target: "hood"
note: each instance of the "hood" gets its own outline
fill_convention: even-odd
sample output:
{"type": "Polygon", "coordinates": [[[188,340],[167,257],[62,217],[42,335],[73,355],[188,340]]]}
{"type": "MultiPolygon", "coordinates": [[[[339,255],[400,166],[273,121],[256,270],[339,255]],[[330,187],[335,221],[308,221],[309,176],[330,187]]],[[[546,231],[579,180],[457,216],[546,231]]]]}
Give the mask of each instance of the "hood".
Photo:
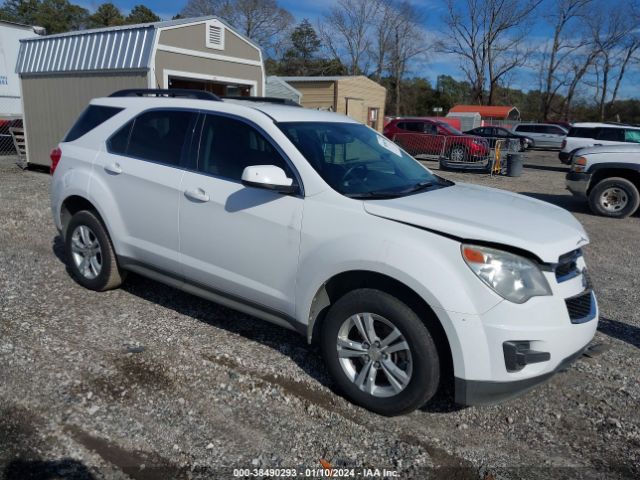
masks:
{"type": "Polygon", "coordinates": [[[409,224],[469,241],[481,241],[507,245],[531,252],[546,263],[555,263],[561,255],[576,249],[588,243],[588,237],[582,225],[566,210],[539,200],[502,190],[467,184],[457,184],[452,186],[418,194],[392,199],[364,201],[364,208],[369,214],[409,224]]]}
{"type": "Polygon", "coordinates": [[[594,145],[586,147],[580,148],[575,155],[601,154],[608,153],[627,153],[640,154],[640,144],[626,143],[619,143],[621,144],[598,145],[599,146],[594,145]]]}

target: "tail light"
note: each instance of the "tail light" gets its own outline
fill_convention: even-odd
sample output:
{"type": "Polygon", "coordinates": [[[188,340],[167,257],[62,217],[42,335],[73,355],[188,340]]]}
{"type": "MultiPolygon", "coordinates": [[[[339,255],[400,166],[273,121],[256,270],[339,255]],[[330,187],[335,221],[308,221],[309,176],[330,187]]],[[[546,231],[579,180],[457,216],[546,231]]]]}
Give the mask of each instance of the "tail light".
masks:
{"type": "Polygon", "coordinates": [[[566,139],[564,140],[563,140],[561,145],[561,149],[564,149],[566,147],[567,143],[566,139]]]}
{"type": "Polygon", "coordinates": [[[62,153],[61,149],[59,147],[55,147],[57,148],[52,149],[50,153],[51,165],[50,170],[50,174],[53,175],[60,161],[62,153]]]}

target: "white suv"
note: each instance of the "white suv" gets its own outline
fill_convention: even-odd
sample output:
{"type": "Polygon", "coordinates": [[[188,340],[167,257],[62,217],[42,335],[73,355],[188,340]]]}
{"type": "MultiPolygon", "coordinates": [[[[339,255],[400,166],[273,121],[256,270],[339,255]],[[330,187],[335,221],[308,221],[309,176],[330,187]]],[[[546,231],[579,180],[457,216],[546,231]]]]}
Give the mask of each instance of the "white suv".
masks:
{"type": "Polygon", "coordinates": [[[571,164],[571,157],[578,149],[586,147],[608,145],[613,145],[636,144],[640,143],[640,126],[611,123],[585,123],[573,124],[562,144],[559,154],[559,158],[562,163],[571,164]]]}
{"type": "Polygon", "coordinates": [[[51,203],[55,224],[63,235],[69,269],[80,284],[95,291],[116,288],[129,270],[295,330],[319,344],[328,369],[339,389],[352,401],[384,415],[406,413],[426,403],[447,379],[455,380],[455,401],[468,405],[496,402],[530,389],[578,357],[596,332],[598,311],[595,297],[588,281],[581,248],[589,242],[583,228],[568,211],[537,200],[499,190],[453,183],[437,176],[377,132],[343,115],[266,103],[220,101],[200,91],[194,98],[167,97],[167,92],[127,91],[93,101],[52,155],[51,203]]]}

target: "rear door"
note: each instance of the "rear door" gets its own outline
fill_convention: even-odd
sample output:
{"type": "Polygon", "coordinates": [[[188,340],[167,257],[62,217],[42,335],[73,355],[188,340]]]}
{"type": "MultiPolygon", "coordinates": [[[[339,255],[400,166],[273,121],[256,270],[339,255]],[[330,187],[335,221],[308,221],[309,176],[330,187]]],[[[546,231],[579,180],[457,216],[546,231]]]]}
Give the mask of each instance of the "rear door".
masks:
{"type": "Polygon", "coordinates": [[[175,109],[153,109],[141,113],[114,134],[108,139],[106,151],[100,155],[94,170],[98,180],[105,184],[117,207],[112,217],[120,222],[117,228],[121,255],[125,261],[135,261],[165,272],[179,275],[181,271],[179,260],[178,211],[183,165],[187,160],[191,140],[198,112],[175,109]]]}
{"type": "Polygon", "coordinates": [[[541,125],[540,128],[542,128],[544,132],[546,140],[547,145],[552,148],[561,148],[562,142],[566,136],[566,132],[561,128],[557,126],[553,125],[541,125]]]}
{"type": "Polygon", "coordinates": [[[238,297],[259,307],[293,316],[295,312],[295,286],[304,199],[299,195],[286,195],[273,191],[245,186],[240,182],[244,168],[251,165],[274,165],[283,169],[289,178],[296,178],[293,169],[273,143],[258,128],[238,118],[208,113],[203,118],[196,171],[186,171],[182,180],[179,198],[180,257],[186,280],[228,297],[238,297]]]}

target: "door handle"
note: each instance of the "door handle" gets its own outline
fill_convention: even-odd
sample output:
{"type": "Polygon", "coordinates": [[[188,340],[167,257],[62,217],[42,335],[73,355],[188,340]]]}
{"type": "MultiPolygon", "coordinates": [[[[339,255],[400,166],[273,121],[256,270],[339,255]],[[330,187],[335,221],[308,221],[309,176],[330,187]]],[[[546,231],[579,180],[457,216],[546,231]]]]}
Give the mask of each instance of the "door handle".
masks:
{"type": "Polygon", "coordinates": [[[184,193],[186,197],[193,201],[205,203],[203,202],[209,202],[210,198],[202,188],[198,188],[191,190],[186,190],[184,193]]]}
{"type": "Polygon", "coordinates": [[[107,165],[104,168],[107,172],[116,175],[121,174],[123,170],[122,169],[119,163],[115,162],[112,163],[107,165]]]}

